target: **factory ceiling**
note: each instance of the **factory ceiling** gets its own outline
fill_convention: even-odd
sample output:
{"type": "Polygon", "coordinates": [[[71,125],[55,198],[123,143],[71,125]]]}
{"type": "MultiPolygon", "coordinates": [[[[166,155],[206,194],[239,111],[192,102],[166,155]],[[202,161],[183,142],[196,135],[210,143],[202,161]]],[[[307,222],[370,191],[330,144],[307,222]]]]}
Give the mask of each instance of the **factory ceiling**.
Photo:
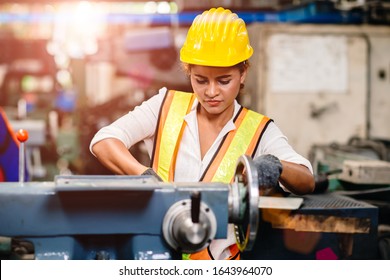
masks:
{"type": "Polygon", "coordinates": [[[0,22],[3,8],[12,4],[18,4],[36,7],[42,4],[53,4],[86,2],[126,4],[160,3],[164,2],[175,6],[175,14],[179,14],[192,13],[184,19],[179,19],[180,23],[185,25],[191,22],[194,16],[200,12],[211,7],[216,7],[221,6],[242,14],[239,15],[247,22],[264,22],[268,21],[275,22],[326,23],[367,24],[390,24],[390,0],[266,0],[177,0],[165,1],[157,0],[153,1],[145,0],[92,0],[88,1],[72,0],[38,0],[34,1],[26,0],[0,0],[0,22]]]}

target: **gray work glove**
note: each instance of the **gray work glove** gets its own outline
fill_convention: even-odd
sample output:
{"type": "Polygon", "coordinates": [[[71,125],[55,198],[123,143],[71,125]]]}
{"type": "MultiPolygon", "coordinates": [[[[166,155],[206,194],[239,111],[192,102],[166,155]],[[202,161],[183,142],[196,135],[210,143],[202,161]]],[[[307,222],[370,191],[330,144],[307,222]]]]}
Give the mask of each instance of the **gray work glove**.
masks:
{"type": "Polygon", "coordinates": [[[146,176],[152,176],[158,180],[158,181],[163,182],[162,178],[151,168],[148,168],[148,169],[144,171],[141,175],[146,176]]]}
{"type": "Polygon", "coordinates": [[[280,176],[282,172],[282,164],[278,158],[270,154],[266,154],[254,159],[254,163],[258,172],[259,188],[267,189],[274,188],[279,186],[278,181],[280,176]]]}

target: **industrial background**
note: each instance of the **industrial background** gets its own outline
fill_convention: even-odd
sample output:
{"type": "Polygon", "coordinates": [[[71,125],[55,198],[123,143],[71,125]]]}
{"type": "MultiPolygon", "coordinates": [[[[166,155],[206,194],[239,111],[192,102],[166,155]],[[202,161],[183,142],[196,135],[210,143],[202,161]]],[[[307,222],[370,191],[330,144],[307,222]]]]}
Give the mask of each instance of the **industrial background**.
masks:
{"type": "MultiPolygon", "coordinates": [[[[90,154],[88,146],[93,136],[101,127],[110,123],[156,93],[162,87],[191,92],[191,87],[181,67],[178,54],[190,25],[196,15],[209,8],[221,6],[230,9],[245,20],[254,49],[248,78],[240,101],[244,106],[270,116],[287,136],[292,146],[312,162],[317,180],[317,193],[307,197],[303,207],[291,216],[263,222],[252,249],[243,258],[294,259],[332,258],[345,259],[390,259],[390,0],[263,0],[91,1],[40,0],[36,1],[8,1],[0,0],[0,107],[2,116],[13,130],[26,129],[30,135],[26,145],[26,180],[33,182],[53,182],[56,176],[112,175],[90,154]],[[299,218],[307,222],[299,231],[299,218]]],[[[137,251],[122,234],[112,237],[117,240],[114,245],[94,233],[92,240],[83,235],[76,242],[81,249],[72,249],[74,258],[119,258],[128,256],[115,246],[137,251]]],[[[44,250],[55,251],[55,241],[41,251],[23,242],[44,233],[18,231],[15,236],[31,236],[17,241],[2,232],[10,218],[2,211],[0,218],[0,258],[45,258],[44,250]]],[[[18,172],[10,158],[18,156],[6,149],[6,124],[0,121],[0,181],[19,181],[7,178],[7,172],[18,172]]],[[[140,161],[148,165],[148,157],[143,144],[132,148],[140,161]]],[[[72,200],[66,192],[61,201],[65,208],[72,200]]],[[[33,226],[41,227],[44,221],[32,216],[33,226]]],[[[81,198],[75,202],[76,209],[83,209],[81,198]]],[[[60,241],[61,252],[66,251],[66,241],[60,241]]],[[[22,209],[2,208],[15,211],[22,209]]]]}

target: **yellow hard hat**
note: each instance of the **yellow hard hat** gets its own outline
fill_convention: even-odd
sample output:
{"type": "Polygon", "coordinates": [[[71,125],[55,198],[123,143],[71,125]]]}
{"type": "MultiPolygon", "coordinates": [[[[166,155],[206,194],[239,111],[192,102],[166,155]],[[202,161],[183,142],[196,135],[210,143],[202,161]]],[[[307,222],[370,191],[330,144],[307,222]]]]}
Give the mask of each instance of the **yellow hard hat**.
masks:
{"type": "Polygon", "coordinates": [[[186,40],[180,52],[180,60],[185,63],[207,66],[229,67],[237,64],[250,58],[253,53],[253,49],[250,45],[248,34],[244,21],[229,10],[220,7],[211,9],[197,16],[194,20],[188,32],[186,40]]]}

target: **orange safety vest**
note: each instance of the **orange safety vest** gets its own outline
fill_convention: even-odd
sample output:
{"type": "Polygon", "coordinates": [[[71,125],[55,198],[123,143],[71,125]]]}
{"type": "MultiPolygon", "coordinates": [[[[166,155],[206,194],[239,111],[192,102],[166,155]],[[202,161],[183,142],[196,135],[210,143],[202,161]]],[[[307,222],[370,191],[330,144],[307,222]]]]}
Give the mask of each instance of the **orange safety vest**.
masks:
{"type": "MultiPolygon", "coordinates": [[[[222,141],[220,147],[199,181],[208,182],[216,182],[229,183],[233,181],[238,158],[244,154],[253,157],[265,129],[272,120],[265,116],[245,108],[242,108],[233,121],[237,129],[229,132],[222,141]]],[[[196,96],[192,93],[177,91],[168,91],[161,106],[156,132],[154,145],[151,162],[152,162],[152,167],[161,178],[168,183],[174,181],[174,173],[177,155],[179,147],[186,123],[184,119],[191,109],[196,96]]],[[[211,252],[207,248],[199,252],[190,255],[188,259],[213,259],[211,252]]],[[[239,250],[235,243],[229,247],[231,255],[230,259],[239,259],[239,250]]]]}

